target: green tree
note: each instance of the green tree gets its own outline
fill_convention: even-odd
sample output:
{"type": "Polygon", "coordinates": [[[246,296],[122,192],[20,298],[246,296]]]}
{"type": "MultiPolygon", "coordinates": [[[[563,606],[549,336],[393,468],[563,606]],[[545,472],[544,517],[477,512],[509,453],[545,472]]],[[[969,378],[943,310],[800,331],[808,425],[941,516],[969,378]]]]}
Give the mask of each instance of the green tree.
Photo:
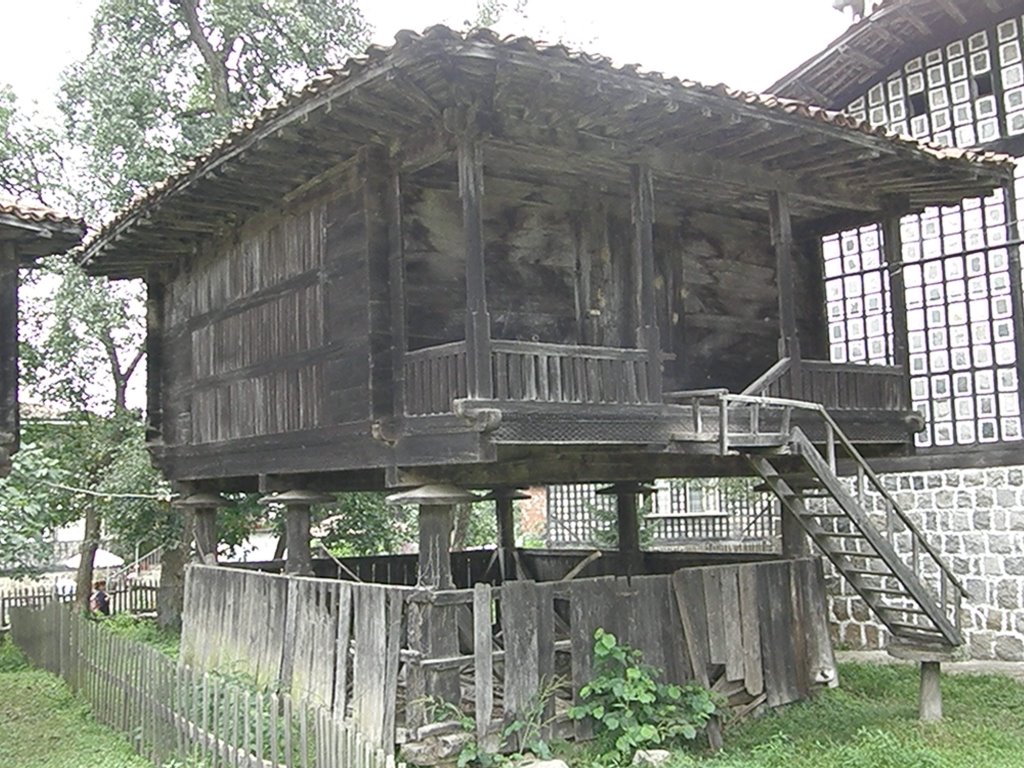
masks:
{"type": "MultiPolygon", "coordinates": [[[[94,17],[90,52],[66,71],[59,95],[63,129],[31,130],[31,120],[19,111],[11,89],[0,90],[0,124],[6,129],[0,153],[4,189],[45,202],[60,201],[96,223],[212,145],[235,125],[296,84],[363,47],[369,32],[353,0],[101,0],[94,17]],[[69,169],[63,157],[75,157],[75,166],[69,169]]],[[[143,359],[142,285],[133,283],[116,286],[88,277],[68,261],[56,261],[43,279],[59,286],[26,303],[24,356],[27,390],[77,410],[92,409],[113,421],[105,456],[109,472],[140,483],[143,497],[153,488],[140,472],[143,440],[141,427],[124,431],[130,387],[143,359]]],[[[181,542],[181,521],[162,504],[107,515],[115,527],[130,519],[154,536],[159,532],[173,542],[181,542]]],[[[87,504],[87,541],[99,531],[100,504],[87,504]]],[[[78,582],[87,584],[91,579],[92,554],[86,546],[78,582]]],[[[183,563],[173,546],[175,568],[183,563]]],[[[86,479],[98,487],[99,475],[86,479]]]]}

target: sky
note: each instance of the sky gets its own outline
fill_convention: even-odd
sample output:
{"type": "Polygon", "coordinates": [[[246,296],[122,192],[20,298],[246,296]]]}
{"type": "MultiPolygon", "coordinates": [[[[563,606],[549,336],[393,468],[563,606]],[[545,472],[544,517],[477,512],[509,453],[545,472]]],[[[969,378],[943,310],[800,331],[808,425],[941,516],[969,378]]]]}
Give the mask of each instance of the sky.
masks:
{"type": "MultiPolygon", "coordinates": [[[[528,0],[524,14],[510,13],[497,28],[504,34],[522,34],[609,56],[619,64],[637,63],[647,70],[713,83],[721,82],[749,90],[761,90],[827,44],[849,24],[847,17],[831,8],[831,0],[634,0],[612,3],[599,0],[528,0]]],[[[24,104],[34,103],[49,112],[62,69],[88,51],[90,20],[98,0],[0,0],[3,11],[0,29],[0,83],[10,83],[24,104]]],[[[390,44],[399,29],[421,30],[438,22],[461,29],[475,14],[476,0],[362,0],[363,13],[373,27],[375,43],[390,44]]]]}

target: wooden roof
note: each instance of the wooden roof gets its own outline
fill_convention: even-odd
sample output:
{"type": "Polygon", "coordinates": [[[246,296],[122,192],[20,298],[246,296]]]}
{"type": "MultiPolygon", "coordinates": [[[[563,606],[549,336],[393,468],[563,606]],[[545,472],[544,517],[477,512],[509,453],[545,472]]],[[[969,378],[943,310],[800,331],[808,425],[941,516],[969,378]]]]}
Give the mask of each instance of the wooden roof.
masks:
{"type": "Polygon", "coordinates": [[[28,265],[38,258],[68,251],[80,244],[85,233],[85,223],[49,208],[35,203],[19,202],[0,195],[0,242],[13,242],[18,256],[28,265]]]}
{"type": "Polygon", "coordinates": [[[847,224],[876,219],[883,206],[896,198],[906,210],[957,202],[963,197],[982,194],[1005,181],[1012,169],[1007,158],[986,153],[923,146],[839,114],[797,102],[638,71],[636,66],[615,67],[608,59],[522,38],[500,38],[486,29],[463,35],[441,26],[421,33],[401,32],[391,48],[372,47],[366,55],[320,77],[239,128],[208,153],[146,193],[93,236],[82,251],[82,261],[91,272],[119,277],[141,276],[148,268],[168,266],[195,250],[200,239],[223,232],[259,210],[285,202],[369,144],[393,148],[409,165],[445,157],[454,138],[440,128],[455,109],[474,104],[476,121],[487,134],[484,171],[520,181],[625,194],[629,163],[650,164],[663,202],[767,221],[769,191],[789,192],[796,223],[829,220],[845,215],[847,224]]]}
{"type": "Polygon", "coordinates": [[[916,56],[1016,14],[1024,14],[1024,0],[887,0],[868,16],[855,23],[825,48],[768,87],[769,92],[791,98],[804,100],[838,110],[863,94],[871,84],[916,56]]]}

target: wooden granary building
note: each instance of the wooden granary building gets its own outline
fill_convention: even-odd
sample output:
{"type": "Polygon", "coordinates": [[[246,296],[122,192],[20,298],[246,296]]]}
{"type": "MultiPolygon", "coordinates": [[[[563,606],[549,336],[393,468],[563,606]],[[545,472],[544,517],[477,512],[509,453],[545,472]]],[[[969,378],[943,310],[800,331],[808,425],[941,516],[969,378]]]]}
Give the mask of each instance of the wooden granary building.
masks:
{"type": "Polygon", "coordinates": [[[66,252],[80,244],[85,230],[84,223],[40,205],[21,203],[0,195],[0,477],[6,476],[11,468],[11,457],[18,447],[19,428],[18,407],[18,299],[19,269],[32,267],[43,257],[66,252]]]}
{"type": "Polygon", "coordinates": [[[821,573],[805,555],[808,534],[903,641],[932,648],[956,646],[959,581],[894,502],[873,518],[836,477],[838,460],[850,460],[863,486],[879,484],[864,456],[905,452],[922,419],[914,411],[899,341],[905,310],[893,304],[890,360],[841,362],[830,360],[822,236],[884,220],[886,260],[899,248],[899,217],[1000,189],[1012,176],[1012,164],[994,154],[916,144],[837,113],[778,98],[704,86],[523,39],[435,27],[348,62],[260,116],[104,227],[83,249],[86,269],[113,278],[144,278],[148,287],[148,426],[152,456],[189,505],[209,512],[222,491],[271,492],[291,509],[294,572],[350,579],[341,584],[196,568],[191,577],[192,626],[217,627],[215,640],[190,652],[204,662],[234,660],[244,642],[222,612],[243,610],[217,594],[289,605],[254,622],[275,628],[257,664],[348,713],[384,748],[423,722],[415,704],[425,692],[460,702],[458,670],[472,666],[477,676],[472,698],[482,738],[499,712],[523,711],[544,677],[570,663],[575,691],[585,671],[595,621],[644,646],[669,676],[715,684],[743,708],[791,701],[834,677],[821,611],[821,573]],[[470,491],[489,490],[507,522],[516,486],[606,480],[618,501],[618,553],[582,562],[517,552],[504,531],[500,575],[471,555],[448,554],[450,508],[470,491]],[[783,508],[784,558],[705,558],[640,551],[636,500],[653,477],[756,474],[783,508]],[[312,562],[298,552],[309,506],[321,492],[412,487],[404,499],[421,505],[419,567],[397,557],[363,572],[312,562]],[[496,664],[504,665],[501,702],[490,687],[496,664]],[[501,629],[493,635],[491,605],[500,601],[501,629]],[[808,497],[829,496],[832,507],[811,507],[808,497]],[[513,559],[526,579],[506,581],[513,559]]]}

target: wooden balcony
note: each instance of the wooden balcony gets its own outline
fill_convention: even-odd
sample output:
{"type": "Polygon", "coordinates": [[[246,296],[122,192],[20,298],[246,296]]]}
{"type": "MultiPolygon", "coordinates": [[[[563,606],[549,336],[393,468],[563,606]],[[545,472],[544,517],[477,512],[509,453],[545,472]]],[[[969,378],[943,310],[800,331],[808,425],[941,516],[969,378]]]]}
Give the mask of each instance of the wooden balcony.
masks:
{"type": "Polygon", "coordinates": [[[742,394],[792,399],[821,404],[830,410],[843,411],[873,410],[878,411],[909,411],[906,382],[902,367],[890,366],[833,363],[816,360],[802,360],[796,363],[785,357],[746,389],[742,394]]]}
{"type": "MultiPolygon", "coordinates": [[[[562,345],[537,342],[491,340],[490,347],[494,399],[500,401],[603,404],[637,404],[660,403],[662,397],[653,395],[652,376],[660,376],[660,372],[651,372],[648,353],[641,349],[562,345]]],[[[466,343],[460,341],[406,353],[404,392],[406,413],[410,415],[450,414],[453,400],[468,397],[466,343]]]]}

